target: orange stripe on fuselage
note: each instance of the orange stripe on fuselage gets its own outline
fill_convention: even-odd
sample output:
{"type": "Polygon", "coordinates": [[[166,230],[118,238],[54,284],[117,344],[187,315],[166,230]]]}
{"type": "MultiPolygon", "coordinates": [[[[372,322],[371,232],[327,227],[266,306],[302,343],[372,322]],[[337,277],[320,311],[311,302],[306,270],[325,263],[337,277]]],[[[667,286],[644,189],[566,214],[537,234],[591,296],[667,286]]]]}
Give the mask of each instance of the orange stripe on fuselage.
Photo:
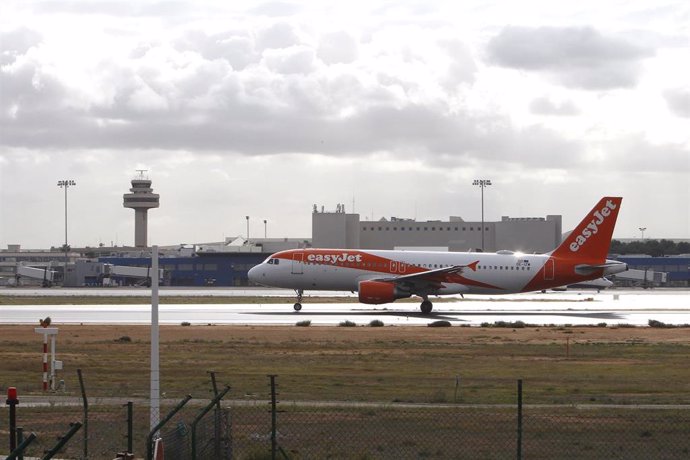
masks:
{"type": "Polygon", "coordinates": [[[563,259],[552,256],[537,272],[533,278],[525,285],[521,292],[539,291],[545,289],[573,284],[589,280],[600,278],[603,276],[603,269],[588,275],[580,275],[575,272],[575,267],[582,264],[584,262],[571,259],[563,259]],[[552,279],[547,279],[546,273],[549,262],[554,264],[554,271],[552,279]]]}
{"type": "MultiPolygon", "coordinates": [[[[375,255],[364,251],[355,250],[315,249],[289,250],[280,252],[273,255],[274,258],[311,264],[334,266],[341,268],[350,268],[390,275],[408,275],[427,272],[432,270],[412,264],[375,255]]],[[[493,289],[501,289],[501,288],[482,282],[466,278],[458,273],[441,273],[427,277],[430,282],[462,284],[493,289]]],[[[479,260],[468,265],[469,269],[476,271],[479,260]]]]}

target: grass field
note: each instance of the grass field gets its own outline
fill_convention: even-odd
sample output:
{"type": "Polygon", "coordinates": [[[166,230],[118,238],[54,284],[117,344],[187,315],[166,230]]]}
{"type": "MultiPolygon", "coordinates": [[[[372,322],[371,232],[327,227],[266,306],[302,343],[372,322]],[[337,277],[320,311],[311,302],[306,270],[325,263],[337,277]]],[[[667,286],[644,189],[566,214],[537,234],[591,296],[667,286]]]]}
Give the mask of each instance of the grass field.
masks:
{"type": "MultiPolygon", "coordinates": [[[[575,327],[327,327],[206,325],[202,326],[161,326],[161,391],[164,399],[163,412],[189,392],[196,399],[169,423],[175,433],[184,419],[188,424],[212,395],[208,370],[215,370],[219,384],[232,386],[225,403],[232,406],[233,455],[240,459],[269,459],[271,418],[266,401],[269,397],[269,374],[278,374],[280,444],[291,458],[387,459],[394,458],[516,458],[516,381],[522,378],[525,402],[523,447],[526,458],[687,458],[690,447],[687,434],[690,424],[688,410],[632,410],[606,404],[690,404],[689,328],[575,327]],[[395,402],[450,404],[413,406],[389,405],[395,402]],[[356,402],[382,402],[384,406],[352,406],[356,402]],[[349,403],[343,406],[323,405],[321,401],[349,403]],[[590,405],[587,409],[574,408],[574,404],[590,405]]],[[[150,331],[147,326],[53,325],[59,327],[57,358],[65,364],[57,379],[65,380],[66,390],[55,395],[80,395],[76,369],[82,369],[90,402],[89,458],[110,458],[125,446],[125,413],[122,405],[99,405],[96,397],[142,398],[135,403],[134,450],[141,457],[149,424],[148,416],[150,331]]],[[[13,385],[18,388],[20,401],[28,395],[42,395],[42,341],[32,325],[0,325],[0,392],[13,385]]],[[[28,407],[20,402],[20,424],[40,435],[28,455],[39,455],[69,428],[69,421],[82,420],[81,406],[28,407]]],[[[146,303],[146,298],[66,298],[61,303],[146,303]]],[[[70,442],[62,458],[81,458],[83,431],[70,442]]],[[[204,303],[196,298],[167,298],[178,303],[204,303]]],[[[19,304],[38,303],[23,297],[19,304]]],[[[208,298],[208,303],[218,303],[219,297],[208,298]]]]}
{"type": "MultiPolygon", "coordinates": [[[[161,390],[171,399],[189,393],[206,398],[210,385],[206,370],[216,370],[219,382],[232,385],[231,398],[266,399],[268,391],[268,374],[278,374],[282,400],[402,401],[417,402],[513,403],[516,379],[524,379],[525,403],[653,403],[690,404],[690,368],[687,364],[690,340],[689,329],[549,327],[503,328],[349,327],[161,326],[161,390]],[[456,393],[456,376],[460,377],[456,393]]],[[[65,381],[68,394],[78,395],[77,368],[82,368],[90,396],[146,397],[149,390],[149,329],[145,326],[103,326],[57,325],[60,329],[56,357],[64,362],[64,371],[57,377],[65,381]]],[[[41,394],[41,339],[30,326],[4,325],[0,327],[0,387],[16,386],[22,394],[41,394]]]]}

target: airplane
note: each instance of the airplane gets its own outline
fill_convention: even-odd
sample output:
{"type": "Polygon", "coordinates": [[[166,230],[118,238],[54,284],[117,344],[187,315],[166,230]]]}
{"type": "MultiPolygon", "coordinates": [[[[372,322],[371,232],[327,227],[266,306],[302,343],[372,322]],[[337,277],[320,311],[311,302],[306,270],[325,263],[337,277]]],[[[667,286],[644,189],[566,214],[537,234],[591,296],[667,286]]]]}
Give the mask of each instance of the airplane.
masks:
{"type": "Polygon", "coordinates": [[[422,313],[430,314],[433,307],[430,296],[477,294],[509,294],[543,290],[600,278],[628,270],[627,264],[606,259],[615,225],[622,201],[622,197],[603,197],[556,249],[546,254],[526,254],[503,250],[494,253],[474,252],[447,252],[310,248],[286,250],[275,253],[248,271],[248,279],[257,284],[273,287],[294,289],[297,296],[293,309],[299,313],[304,290],[358,291],[359,302],[366,304],[383,304],[414,295],[422,299],[420,306],[422,313]]]}

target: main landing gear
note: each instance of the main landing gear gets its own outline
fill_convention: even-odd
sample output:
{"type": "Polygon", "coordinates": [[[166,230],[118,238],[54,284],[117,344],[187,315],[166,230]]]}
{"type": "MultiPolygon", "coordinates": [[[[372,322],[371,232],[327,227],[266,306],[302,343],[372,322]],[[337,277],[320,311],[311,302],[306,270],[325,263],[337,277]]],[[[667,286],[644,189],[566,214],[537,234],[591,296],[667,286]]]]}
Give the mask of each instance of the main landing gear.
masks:
{"type": "Polygon", "coordinates": [[[433,306],[432,302],[426,298],[422,301],[422,302],[420,306],[421,312],[424,314],[430,314],[432,310],[433,306]]]}
{"type": "Polygon", "coordinates": [[[301,299],[302,301],[303,294],[303,290],[301,289],[296,289],[295,292],[296,292],[297,298],[296,302],[293,307],[296,312],[299,312],[302,308],[301,299]]]}

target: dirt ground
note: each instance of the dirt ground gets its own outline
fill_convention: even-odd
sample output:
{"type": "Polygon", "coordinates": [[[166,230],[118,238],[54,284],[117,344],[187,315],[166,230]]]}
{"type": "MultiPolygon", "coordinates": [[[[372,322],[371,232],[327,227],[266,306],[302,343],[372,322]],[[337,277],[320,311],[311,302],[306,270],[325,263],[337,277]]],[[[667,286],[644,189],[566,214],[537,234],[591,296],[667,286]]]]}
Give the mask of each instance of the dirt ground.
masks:
{"type": "MultiPolygon", "coordinates": [[[[160,328],[161,373],[171,394],[206,386],[207,370],[213,369],[233,382],[233,386],[240,394],[261,392],[267,374],[279,374],[296,399],[347,399],[359,394],[370,400],[448,401],[448,382],[453,382],[460,368],[465,382],[475,381],[478,391],[488,392],[478,400],[490,402],[507,399],[508,383],[517,378],[530,379],[544,388],[532,390],[536,398],[552,402],[554,392],[607,393],[617,400],[635,394],[631,400],[649,402],[685,400],[690,370],[686,365],[690,339],[690,329],[677,328],[553,327],[502,328],[496,327],[434,327],[240,326],[234,325],[198,326],[165,325],[160,328]],[[491,390],[487,380],[497,383],[495,391],[491,390]]],[[[58,325],[57,358],[64,361],[65,369],[61,374],[71,392],[78,388],[74,371],[83,368],[95,395],[143,395],[148,385],[150,328],[140,325],[58,325]]],[[[41,338],[30,325],[2,325],[0,329],[0,387],[7,385],[36,390],[39,382],[41,338]]]]}
{"type": "MultiPolygon", "coordinates": [[[[522,328],[472,327],[456,327],[436,328],[419,326],[359,327],[346,328],[331,326],[311,326],[307,327],[285,326],[260,326],[238,325],[192,326],[166,325],[160,327],[160,342],[201,339],[208,340],[225,340],[259,339],[269,343],[278,343],[303,338],[317,342],[345,340],[358,342],[407,340],[426,341],[454,344],[485,342],[519,342],[536,344],[557,341],[569,336],[575,341],[590,341],[600,343],[624,343],[632,341],[648,343],[690,343],[690,328],[608,327],[526,327],[522,328]]],[[[134,340],[147,341],[150,337],[150,327],[139,325],[51,325],[59,328],[59,341],[68,340],[76,344],[104,340],[111,340],[126,336],[134,340]]],[[[5,341],[31,342],[39,340],[32,325],[1,325],[0,330],[0,344],[5,341]]]]}

